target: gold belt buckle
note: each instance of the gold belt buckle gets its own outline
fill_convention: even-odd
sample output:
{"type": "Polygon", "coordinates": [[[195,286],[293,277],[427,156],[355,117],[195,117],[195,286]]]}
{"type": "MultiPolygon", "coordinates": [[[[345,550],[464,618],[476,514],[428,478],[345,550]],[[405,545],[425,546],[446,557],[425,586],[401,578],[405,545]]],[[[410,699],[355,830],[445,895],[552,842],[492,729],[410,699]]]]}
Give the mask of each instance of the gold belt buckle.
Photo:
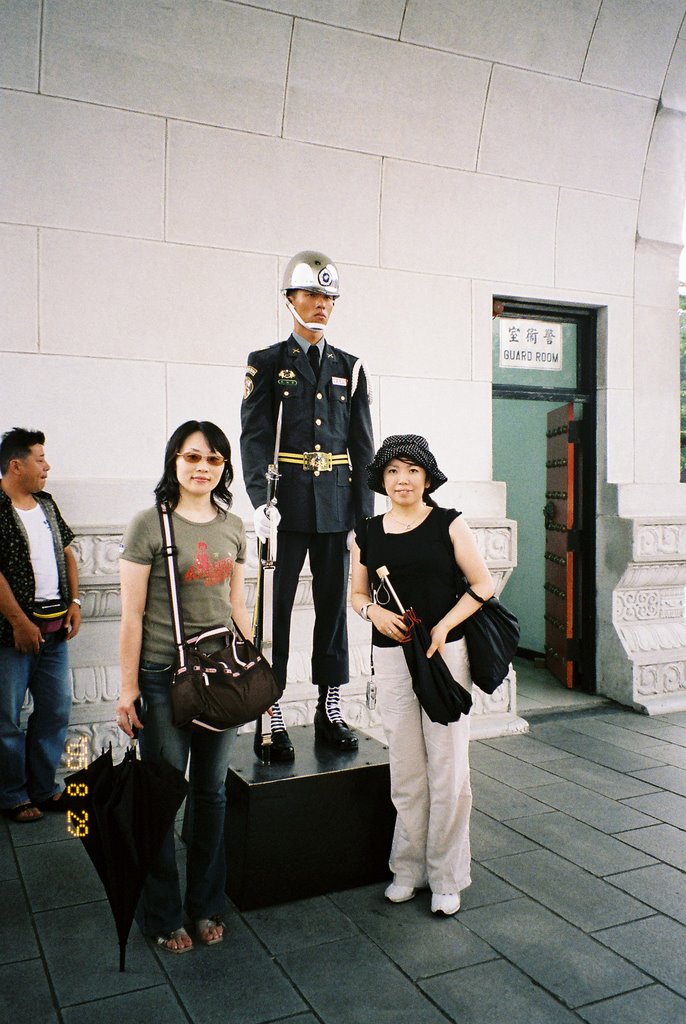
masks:
{"type": "Polygon", "coordinates": [[[303,469],[307,471],[319,472],[324,471],[329,471],[333,470],[332,454],[325,452],[303,452],[303,469]]]}

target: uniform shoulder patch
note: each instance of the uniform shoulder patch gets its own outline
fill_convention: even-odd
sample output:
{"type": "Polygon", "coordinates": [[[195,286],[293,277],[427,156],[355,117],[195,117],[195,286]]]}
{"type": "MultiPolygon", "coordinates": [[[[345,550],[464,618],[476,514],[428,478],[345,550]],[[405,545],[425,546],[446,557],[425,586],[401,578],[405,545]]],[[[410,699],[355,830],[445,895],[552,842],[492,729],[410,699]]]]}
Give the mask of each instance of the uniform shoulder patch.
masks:
{"type": "Polygon", "coordinates": [[[245,371],[247,375],[254,376],[256,375],[258,371],[257,368],[249,364],[248,364],[245,371]]]}
{"type": "Polygon", "coordinates": [[[252,393],[254,388],[253,378],[246,373],[244,380],[244,391],[243,400],[248,399],[252,393]]]}

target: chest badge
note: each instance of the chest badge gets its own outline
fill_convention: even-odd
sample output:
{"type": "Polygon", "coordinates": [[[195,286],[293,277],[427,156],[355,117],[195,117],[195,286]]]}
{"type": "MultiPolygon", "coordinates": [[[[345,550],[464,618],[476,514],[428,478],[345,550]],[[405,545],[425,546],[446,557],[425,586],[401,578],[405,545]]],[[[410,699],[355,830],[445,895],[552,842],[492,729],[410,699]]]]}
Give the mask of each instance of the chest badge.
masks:
{"type": "Polygon", "coordinates": [[[277,378],[277,385],[282,386],[293,386],[297,385],[298,381],[295,371],[287,369],[283,369],[279,371],[277,378]]]}

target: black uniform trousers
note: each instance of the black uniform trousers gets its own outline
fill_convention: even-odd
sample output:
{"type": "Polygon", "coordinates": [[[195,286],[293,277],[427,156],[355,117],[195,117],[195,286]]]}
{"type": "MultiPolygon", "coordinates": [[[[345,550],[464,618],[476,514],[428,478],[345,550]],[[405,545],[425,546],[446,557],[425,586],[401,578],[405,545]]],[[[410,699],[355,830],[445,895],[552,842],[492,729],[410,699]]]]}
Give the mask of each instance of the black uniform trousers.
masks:
{"type": "Polygon", "coordinates": [[[290,638],[291,617],[301,570],[308,552],[312,577],[312,591],[315,617],[312,654],[312,683],[321,688],[341,685],[349,682],[349,670],[346,607],[349,566],[349,553],[346,542],[348,532],[322,533],[305,533],[279,530],[273,593],[273,621],[272,652],[273,668],[280,685],[286,685],[290,638]]]}

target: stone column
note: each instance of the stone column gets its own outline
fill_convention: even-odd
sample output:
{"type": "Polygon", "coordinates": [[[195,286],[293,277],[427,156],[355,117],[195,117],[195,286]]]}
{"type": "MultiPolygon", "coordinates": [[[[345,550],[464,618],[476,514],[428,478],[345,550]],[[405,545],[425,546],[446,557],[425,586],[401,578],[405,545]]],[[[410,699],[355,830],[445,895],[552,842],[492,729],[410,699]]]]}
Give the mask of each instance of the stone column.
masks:
{"type": "Polygon", "coordinates": [[[628,537],[632,545],[627,565],[612,593],[612,622],[629,662],[629,669],[618,676],[610,696],[647,714],[662,714],[686,709],[686,618],[685,614],[686,560],[686,518],[655,518],[630,519],[628,537]]]}

